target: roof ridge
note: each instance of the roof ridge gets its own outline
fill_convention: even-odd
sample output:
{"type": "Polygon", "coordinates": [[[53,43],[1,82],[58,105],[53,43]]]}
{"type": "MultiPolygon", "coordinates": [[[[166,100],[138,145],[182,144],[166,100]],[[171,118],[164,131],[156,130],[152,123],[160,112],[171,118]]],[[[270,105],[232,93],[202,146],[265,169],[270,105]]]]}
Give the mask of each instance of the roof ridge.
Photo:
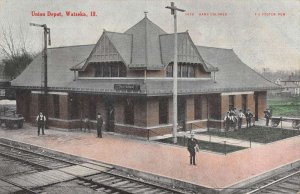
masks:
{"type": "Polygon", "coordinates": [[[121,32],[107,31],[107,30],[104,32],[109,33],[113,33],[125,35],[131,36],[133,34],[130,34],[121,32]]]}
{"type": "Polygon", "coordinates": [[[133,28],[139,24],[144,21],[147,23],[147,20],[149,22],[160,30],[166,33],[168,33],[159,26],[153,22],[147,17],[144,17],[143,19],[138,22],[137,23],[126,30],[125,30],[124,34],[125,33],[129,31],[133,28]]]}
{"type": "Polygon", "coordinates": [[[87,46],[91,46],[96,44],[85,44],[83,45],[75,45],[65,46],[51,47],[47,49],[52,49],[63,48],[74,47],[87,46]]]}
{"type": "MultiPolygon", "coordinates": [[[[164,34],[160,34],[159,36],[172,35],[176,33],[166,33],[164,34]]],[[[187,33],[188,35],[188,32],[186,31],[182,32],[177,32],[177,34],[183,34],[187,33]]]]}
{"type": "Polygon", "coordinates": [[[209,46],[205,46],[197,45],[195,46],[200,47],[210,48],[219,49],[228,50],[232,50],[234,49],[226,48],[215,47],[209,46]]]}

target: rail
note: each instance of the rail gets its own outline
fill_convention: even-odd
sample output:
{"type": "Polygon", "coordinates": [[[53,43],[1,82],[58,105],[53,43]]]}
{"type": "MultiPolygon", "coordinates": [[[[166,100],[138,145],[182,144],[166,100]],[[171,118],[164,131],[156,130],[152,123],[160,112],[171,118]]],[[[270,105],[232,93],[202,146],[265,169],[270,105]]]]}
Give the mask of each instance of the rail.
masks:
{"type": "MultiPolygon", "coordinates": [[[[108,171],[101,171],[96,168],[90,167],[88,167],[77,162],[67,161],[64,159],[59,158],[45,155],[21,148],[14,146],[1,143],[3,146],[10,147],[10,149],[22,151],[36,155],[40,158],[41,156],[53,159],[75,165],[90,169],[99,171],[99,174],[105,174],[113,177],[117,179],[121,179],[123,181],[129,181],[139,185],[141,187],[149,186],[149,189],[160,189],[163,191],[168,191],[174,193],[182,194],[185,193],[178,190],[153,183],[146,182],[132,178],[118,174],[108,171]]],[[[98,182],[88,177],[80,176],[72,174],[74,173],[70,173],[63,171],[61,172],[63,172],[70,175],[75,177],[80,180],[85,182],[112,190],[112,193],[116,192],[123,193],[133,193],[133,192],[127,190],[130,189],[136,189],[135,187],[125,186],[115,186],[114,183],[111,184],[104,181],[98,182]]],[[[51,169],[53,169],[48,165],[44,165],[44,168],[51,169]]],[[[99,165],[97,166],[102,166],[107,168],[107,165],[96,164],[99,165]]],[[[91,162],[84,162],[86,163],[90,163],[94,165],[95,165],[95,163],[91,162]]],[[[43,164],[38,164],[39,166],[43,166],[43,164]]],[[[18,160],[22,160],[21,156],[18,160]]],[[[112,171],[115,168],[111,168],[112,171]]],[[[55,169],[59,171],[61,170],[57,169],[55,169]]],[[[28,162],[30,161],[25,161],[28,162]]],[[[96,175],[91,175],[94,176],[96,175]]]]}

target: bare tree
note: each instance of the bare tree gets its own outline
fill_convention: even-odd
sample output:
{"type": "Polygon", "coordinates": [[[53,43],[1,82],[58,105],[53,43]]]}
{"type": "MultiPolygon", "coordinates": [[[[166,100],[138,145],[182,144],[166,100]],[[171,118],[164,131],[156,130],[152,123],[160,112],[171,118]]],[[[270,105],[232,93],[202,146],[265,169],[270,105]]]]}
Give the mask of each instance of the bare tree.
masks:
{"type": "Polygon", "coordinates": [[[33,59],[33,54],[30,53],[27,49],[27,35],[21,25],[19,25],[19,29],[17,31],[13,31],[12,27],[9,23],[5,28],[2,24],[0,35],[0,51],[4,56],[5,57],[2,61],[4,64],[4,73],[12,79],[19,75],[27,66],[33,59]],[[18,33],[13,33],[16,32],[18,33]]]}

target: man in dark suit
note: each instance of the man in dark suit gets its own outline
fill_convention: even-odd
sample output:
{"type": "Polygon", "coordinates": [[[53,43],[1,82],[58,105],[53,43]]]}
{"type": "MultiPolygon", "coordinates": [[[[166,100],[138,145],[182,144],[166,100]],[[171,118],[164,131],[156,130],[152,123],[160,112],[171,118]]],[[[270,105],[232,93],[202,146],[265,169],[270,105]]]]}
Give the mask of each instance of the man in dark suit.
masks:
{"type": "Polygon", "coordinates": [[[245,113],[247,125],[247,129],[249,127],[251,127],[251,121],[253,117],[253,115],[248,108],[246,113],[245,113]]]}
{"type": "Polygon", "coordinates": [[[101,114],[99,113],[98,112],[97,119],[97,136],[98,138],[102,138],[102,132],[103,118],[101,114]]]}
{"type": "Polygon", "coordinates": [[[36,119],[38,127],[38,137],[40,134],[40,130],[42,130],[42,135],[46,135],[44,133],[45,124],[46,120],[46,117],[42,114],[44,113],[40,112],[36,119]]]}
{"type": "Polygon", "coordinates": [[[198,145],[198,141],[194,138],[194,134],[192,132],[191,137],[188,141],[187,148],[190,154],[190,165],[196,165],[195,161],[196,151],[197,150],[199,149],[198,145]]]}
{"type": "Polygon", "coordinates": [[[271,113],[270,109],[268,109],[264,111],[265,116],[264,114],[264,116],[266,119],[266,126],[269,126],[269,121],[271,117],[271,113]]]}

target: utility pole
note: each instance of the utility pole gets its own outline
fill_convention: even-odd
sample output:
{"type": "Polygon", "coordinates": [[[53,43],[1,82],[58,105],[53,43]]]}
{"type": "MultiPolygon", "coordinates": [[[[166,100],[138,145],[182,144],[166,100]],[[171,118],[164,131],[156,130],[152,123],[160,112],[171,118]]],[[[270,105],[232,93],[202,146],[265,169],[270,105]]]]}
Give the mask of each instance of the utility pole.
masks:
{"type": "Polygon", "coordinates": [[[178,126],[177,119],[177,56],[178,58],[177,51],[178,51],[177,46],[177,11],[184,12],[185,10],[177,8],[174,3],[175,2],[171,2],[171,6],[164,7],[171,10],[171,13],[174,17],[174,53],[173,72],[173,143],[176,144],[177,142],[177,124],[178,126]]]}
{"type": "Polygon", "coordinates": [[[44,86],[43,90],[44,94],[43,107],[43,111],[46,118],[46,129],[48,126],[47,124],[48,120],[48,96],[47,98],[48,92],[48,87],[47,68],[47,46],[49,44],[50,46],[51,44],[51,39],[50,32],[50,28],[48,28],[46,24],[38,24],[30,23],[30,26],[42,27],[44,30],[44,48],[43,52],[44,64],[44,86]],[[49,38],[46,37],[49,33],[49,38]],[[47,44],[47,38],[49,43],[47,44]]]}

